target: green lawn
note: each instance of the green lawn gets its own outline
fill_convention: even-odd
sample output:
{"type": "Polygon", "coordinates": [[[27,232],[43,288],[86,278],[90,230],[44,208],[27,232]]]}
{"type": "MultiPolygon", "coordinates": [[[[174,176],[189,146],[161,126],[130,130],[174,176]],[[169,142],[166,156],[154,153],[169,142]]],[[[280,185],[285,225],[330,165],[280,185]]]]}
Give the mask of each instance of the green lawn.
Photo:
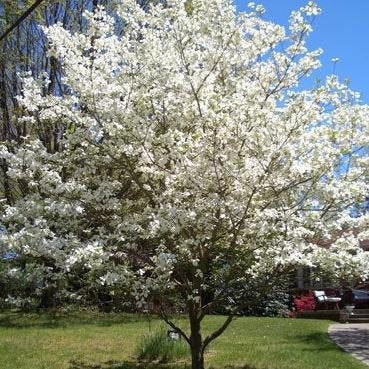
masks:
{"type": "MultiPolygon", "coordinates": [[[[74,313],[53,315],[45,314],[23,314],[12,312],[0,313],[0,369],[7,369],[148,369],[182,369],[190,366],[185,362],[174,365],[137,364],[133,356],[136,345],[142,336],[159,327],[161,323],[155,319],[150,322],[145,318],[133,315],[128,315],[93,313],[74,313]]],[[[206,359],[209,367],[223,369],[233,369],[237,368],[256,369],[365,369],[366,367],[334,345],[327,335],[328,321],[269,318],[237,318],[224,334],[209,348],[206,359]]],[[[205,319],[205,329],[214,329],[222,320],[222,316],[210,316],[205,319]]],[[[179,322],[183,327],[187,324],[184,319],[179,322]]]]}

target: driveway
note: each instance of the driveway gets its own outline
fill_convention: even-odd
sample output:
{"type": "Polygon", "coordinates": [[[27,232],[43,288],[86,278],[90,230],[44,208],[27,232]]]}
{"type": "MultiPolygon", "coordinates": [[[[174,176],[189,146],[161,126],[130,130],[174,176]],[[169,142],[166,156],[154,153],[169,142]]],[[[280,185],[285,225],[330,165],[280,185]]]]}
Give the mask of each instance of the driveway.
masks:
{"type": "Polygon", "coordinates": [[[361,323],[363,324],[355,323],[347,324],[335,323],[330,326],[328,330],[329,335],[335,343],[358,359],[362,361],[369,366],[369,323],[361,323]]]}

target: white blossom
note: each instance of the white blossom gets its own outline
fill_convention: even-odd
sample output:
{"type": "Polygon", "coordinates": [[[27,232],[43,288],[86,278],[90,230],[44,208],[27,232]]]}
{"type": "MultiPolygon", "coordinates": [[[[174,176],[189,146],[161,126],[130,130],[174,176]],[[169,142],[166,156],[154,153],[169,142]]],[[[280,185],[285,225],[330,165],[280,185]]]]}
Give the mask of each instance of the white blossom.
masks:
{"type": "Polygon", "coordinates": [[[190,9],[180,0],[168,0],[166,6],[157,1],[144,11],[135,0],[117,1],[117,20],[99,7],[95,13],[85,12],[88,25],[85,32],[69,33],[59,23],[44,29],[51,53],[63,66],[63,82],[71,91],[62,98],[43,94],[47,81],[25,76],[19,103],[29,113],[22,121],[32,127],[57,123],[65,127],[61,150],[50,153],[40,140],[30,135],[17,147],[0,146],[0,158],[7,161],[9,178],[16,183],[27,184],[27,191],[11,204],[1,203],[0,221],[8,231],[0,234],[0,243],[6,250],[37,259],[48,258],[54,261],[59,273],[68,273],[81,264],[93,271],[100,271],[97,282],[106,286],[127,284],[138,306],[143,307],[152,292],[166,297],[179,289],[186,303],[201,305],[201,295],[209,288],[228,292],[225,284],[257,279],[298,265],[319,266],[338,277],[340,273],[351,278],[368,278],[368,253],[360,249],[358,240],[367,236],[349,234],[356,227],[364,232],[368,225],[367,216],[354,218],[349,215],[350,206],[364,202],[369,190],[368,179],[369,107],[359,101],[360,96],[335,76],[329,76],[318,87],[303,89],[299,82],[320,67],[321,49],[308,51],[305,40],[312,28],[309,18],[321,12],[314,2],[292,13],[288,29],[261,18],[264,8],[249,2],[250,12],[239,14],[229,0],[192,0],[190,9]],[[113,34],[116,20],[125,25],[122,35],[113,34]],[[318,240],[332,240],[330,249],[319,247],[318,240]]]}

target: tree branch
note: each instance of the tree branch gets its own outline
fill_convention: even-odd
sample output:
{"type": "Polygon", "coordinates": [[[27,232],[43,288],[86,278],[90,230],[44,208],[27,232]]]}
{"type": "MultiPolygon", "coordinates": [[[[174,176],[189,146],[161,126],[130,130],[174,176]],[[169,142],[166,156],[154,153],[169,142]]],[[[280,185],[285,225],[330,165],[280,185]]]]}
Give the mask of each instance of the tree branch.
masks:
{"type": "Polygon", "coordinates": [[[28,9],[11,25],[0,37],[0,42],[4,40],[8,35],[10,33],[17,27],[41,4],[44,0],[36,0],[34,4],[28,9]]]}
{"type": "Polygon", "coordinates": [[[170,321],[168,317],[162,309],[160,309],[159,315],[161,319],[163,319],[165,323],[171,327],[171,328],[177,332],[186,340],[189,345],[191,345],[191,341],[190,339],[182,329],[177,326],[171,321],[170,321]]]}
{"type": "Polygon", "coordinates": [[[226,329],[232,321],[234,316],[232,314],[227,317],[227,318],[220,328],[219,328],[211,334],[205,338],[202,350],[204,351],[209,344],[215,339],[221,335],[226,329]]]}

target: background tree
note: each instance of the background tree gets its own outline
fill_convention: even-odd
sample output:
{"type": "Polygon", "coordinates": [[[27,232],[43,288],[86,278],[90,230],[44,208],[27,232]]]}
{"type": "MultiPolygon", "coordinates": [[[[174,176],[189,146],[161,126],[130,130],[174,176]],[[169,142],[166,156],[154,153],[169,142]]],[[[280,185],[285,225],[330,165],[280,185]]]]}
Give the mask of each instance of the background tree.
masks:
{"type": "MultiPolygon", "coordinates": [[[[86,22],[81,15],[86,9],[93,10],[101,3],[106,5],[109,12],[114,13],[114,1],[92,0],[63,0],[59,1],[44,1],[1,41],[0,48],[0,141],[5,143],[9,150],[15,150],[23,143],[23,138],[29,135],[39,138],[50,153],[60,150],[63,136],[68,127],[58,122],[47,124],[39,120],[32,131],[21,119],[26,111],[18,104],[17,96],[21,93],[22,85],[21,79],[24,73],[29,73],[36,78],[43,78],[49,81],[48,86],[43,89],[42,95],[51,94],[57,96],[63,96],[66,87],[62,82],[62,72],[58,60],[54,57],[47,54],[48,44],[41,27],[61,23],[64,28],[73,32],[86,30],[86,22]]],[[[4,200],[0,204],[0,213],[4,204],[13,204],[19,197],[23,197],[32,192],[26,181],[11,179],[8,175],[8,165],[6,160],[0,159],[0,197],[4,200]]],[[[0,2],[1,34],[11,28],[24,13],[36,3],[32,0],[22,1],[4,0],[0,2]]],[[[38,288],[34,289],[34,293],[40,298],[40,306],[47,307],[58,302],[57,293],[58,289],[52,277],[48,278],[48,273],[44,273],[44,280],[40,280],[38,288]]],[[[42,268],[55,268],[52,260],[41,257],[28,257],[17,253],[17,257],[7,260],[6,264],[10,270],[17,267],[26,272],[36,263],[42,268]]],[[[58,283],[69,284],[62,280],[58,283]]],[[[115,32],[120,32],[118,25],[115,32]]],[[[72,281],[78,276],[71,276],[72,281]]],[[[11,291],[16,293],[16,288],[11,291]]],[[[14,285],[18,285],[14,280],[14,285]]]]}
{"type": "Polygon", "coordinates": [[[112,289],[122,285],[129,291],[140,308],[151,301],[163,319],[181,334],[191,347],[193,369],[204,369],[204,351],[227,327],[244,306],[244,284],[253,285],[258,293],[271,284],[272,278],[298,265],[319,266],[334,276],[367,276],[368,255],[359,247],[358,236],[345,231],[327,250],[316,246],[316,240],[330,237],[341,229],[364,228],[368,221],[367,215],[355,218],[350,217],[351,205],[363,201],[367,192],[368,158],[357,149],[368,145],[368,107],[359,103],[358,96],[334,76],[328,76],[325,84],[309,90],[297,89],[300,80],[320,65],[318,60],[321,50],[307,51],[304,37],[312,30],[307,18],[320,12],[313,2],[291,15],[289,31],[262,18],[263,9],[260,5],[239,16],[227,0],[194,0],[190,3],[179,0],[150,4],[144,9],[131,0],[117,3],[116,16],[110,16],[99,7],[93,12],[86,12],[86,29],[72,33],[58,24],[44,29],[50,49],[48,56],[60,62],[65,89],[62,97],[48,92],[52,78],[41,80],[28,77],[23,80],[23,95],[17,101],[29,114],[20,120],[30,133],[13,149],[3,145],[0,154],[8,166],[8,175],[13,181],[26,183],[28,191],[6,206],[1,221],[8,231],[1,237],[8,250],[28,258],[47,260],[48,273],[57,281],[75,269],[87,268],[98,283],[112,289]],[[201,328],[202,319],[219,304],[226,305],[228,314],[223,324],[204,338],[201,328]],[[50,128],[56,125],[66,127],[59,150],[51,150],[36,133],[40,126],[50,128]],[[177,306],[188,313],[189,328],[178,327],[169,317],[166,306],[177,306]],[[117,16],[125,32],[115,33],[117,16]],[[288,45],[282,52],[278,46],[282,44],[288,45]]]}

